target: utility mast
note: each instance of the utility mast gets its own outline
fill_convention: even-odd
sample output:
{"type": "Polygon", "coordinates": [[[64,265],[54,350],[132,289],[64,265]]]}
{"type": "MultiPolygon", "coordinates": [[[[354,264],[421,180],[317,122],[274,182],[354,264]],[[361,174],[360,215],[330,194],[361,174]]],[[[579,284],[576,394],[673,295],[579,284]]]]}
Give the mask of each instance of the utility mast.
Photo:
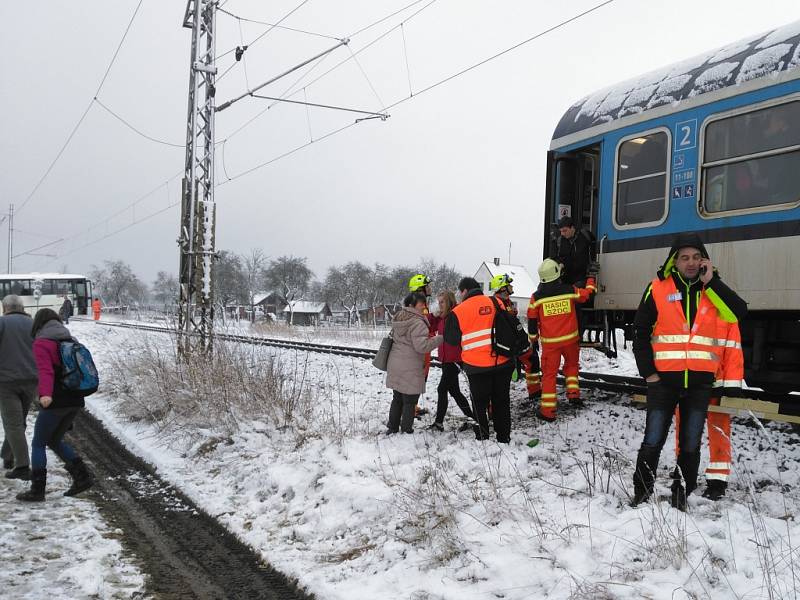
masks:
{"type": "Polygon", "coordinates": [[[196,350],[208,353],[213,347],[213,286],[211,269],[215,253],[214,153],[215,79],[217,71],[215,64],[215,25],[218,0],[187,0],[183,26],[192,30],[189,85],[185,172],[182,188],[181,218],[179,238],[180,260],[179,278],[180,290],[178,326],[178,353],[184,357],[196,350]]]}
{"type": "Polygon", "coordinates": [[[14,231],[13,227],[14,213],[14,205],[10,204],[9,208],[8,219],[9,223],[8,228],[8,252],[7,271],[9,274],[13,272],[13,239],[14,231]]]}

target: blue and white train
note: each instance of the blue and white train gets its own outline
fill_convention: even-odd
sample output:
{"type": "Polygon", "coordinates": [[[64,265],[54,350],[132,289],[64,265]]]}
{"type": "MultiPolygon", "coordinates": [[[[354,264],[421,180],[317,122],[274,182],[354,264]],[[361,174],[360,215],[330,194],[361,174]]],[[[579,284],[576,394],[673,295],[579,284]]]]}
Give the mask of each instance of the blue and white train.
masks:
{"type": "Polygon", "coordinates": [[[643,289],[663,260],[676,232],[699,231],[723,278],[749,303],[749,317],[741,324],[748,385],[778,392],[800,389],[800,115],[800,21],[602,90],[572,105],[556,126],[547,160],[545,255],[551,252],[558,216],[569,215],[595,235],[595,250],[601,266],[600,284],[592,313],[600,344],[610,352],[616,351],[615,327],[624,328],[627,339],[643,289]]]}

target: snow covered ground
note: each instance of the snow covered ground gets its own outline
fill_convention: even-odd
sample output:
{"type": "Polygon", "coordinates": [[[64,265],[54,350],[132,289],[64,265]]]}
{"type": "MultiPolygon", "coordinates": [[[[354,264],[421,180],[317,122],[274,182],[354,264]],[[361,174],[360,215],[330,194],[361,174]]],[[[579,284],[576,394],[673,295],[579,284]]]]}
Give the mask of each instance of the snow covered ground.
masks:
{"type": "MultiPolygon", "coordinates": [[[[64,497],[63,493],[69,486],[69,477],[52,454],[48,456],[48,495],[45,503],[23,503],[16,500],[15,495],[30,484],[16,480],[0,479],[0,590],[3,598],[39,600],[43,598],[71,600],[94,598],[107,599],[143,598],[144,577],[130,557],[123,553],[119,539],[123,533],[108,526],[90,499],[78,497],[64,497]]],[[[34,416],[30,415],[28,433],[32,433],[34,416]]]]}
{"type": "MultiPolygon", "coordinates": [[[[693,494],[688,513],[678,512],[661,500],[631,510],[627,505],[633,461],[643,433],[644,413],[628,401],[603,392],[592,393],[584,409],[563,408],[557,424],[535,422],[521,381],[512,385],[513,420],[512,444],[478,443],[467,433],[455,433],[461,419],[452,402],[444,435],[426,431],[430,416],[418,421],[414,435],[383,436],[391,393],[383,387],[383,376],[364,360],[259,348],[259,357],[278,356],[287,370],[300,372],[315,403],[304,428],[277,427],[265,418],[245,418],[233,434],[212,426],[200,431],[160,430],[146,421],[128,422],[120,416],[123,400],[101,392],[90,398],[90,410],[140,455],[276,567],[294,577],[322,599],[603,598],[794,598],[798,583],[794,560],[800,533],[797,526],[800,437],[781,424],[734,423],[735,467],[728,498],[716,504],[693,494]]],[[[112,371],[111,362],[134,361],[144,342],[167,350],[172,343],[168,336],[105,327],[84,321],[71,328],[92,350],[103,374],[112,371]]],[[[611,362],[590,351],[584,354],[585,370],[611,369],[618,374],[636,373],[629,352],[611,362]]],[[[660,493],[665,494],[672,449],[668,443],[661,460],[660,493]]],[[[424,405],[433,409],[438,370],[432,370],[424,405]]]]}

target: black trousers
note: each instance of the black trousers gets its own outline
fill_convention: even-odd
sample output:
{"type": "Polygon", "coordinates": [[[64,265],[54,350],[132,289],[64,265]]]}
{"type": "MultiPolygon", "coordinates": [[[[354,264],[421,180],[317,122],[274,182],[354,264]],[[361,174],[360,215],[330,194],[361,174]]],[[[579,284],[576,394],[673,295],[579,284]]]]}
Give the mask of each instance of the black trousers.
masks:
{"type": "Polygon", "coordinates": [[[478,439],[489,439],[489,427],[487,411],[487,406],[491,400],[494,426],[498,443],[506,443],[510,441],[511,422],[510,413],[510,385],[513,369],[513,365],[510,360],[508,365],[489,371],[470,374],[468,376],[475,415],[479,428],[477,435],[478,439]]]}
{"type": "Polygon", "coordinates": [[[460,390],[459,383],[459,367],[454,363],[442,363],[441,369],[442,373],[440,382],[437,388],[438,397],[437,404],[437,410],[435,420],[438,423],[443,423],[448,407],[448,395],[452,396],[465,416],[472,418],[473,414],[467,399],[460,390]]]}
{"type": "Polygon", "coordinates": [[[415,410],[420,394],[415,395],[403,394],[393,389],[393,398],[390,407],[389,417],[387,425],[389,432],[396,433],[400,428],[405,433],[413,433],[413,427],[415,415],[415,410]]]}
{"type": "Polygon", "coordinates": [[[711,386],[699,386],[686,389],[669,386],[661,382],[647,384],[647,414],[644,438],[637,456],[637,463],[634,475],[634,489],[636,493],[648,495],[652,493],[661,451],[666,441],[676,406],[679,407],[681,419],[678,462],[679,471],[673,472],[673,479],[679,481],[682,475],[688,495],[696,488],[700,458],[700,448],[712,389],[711,386]]]}

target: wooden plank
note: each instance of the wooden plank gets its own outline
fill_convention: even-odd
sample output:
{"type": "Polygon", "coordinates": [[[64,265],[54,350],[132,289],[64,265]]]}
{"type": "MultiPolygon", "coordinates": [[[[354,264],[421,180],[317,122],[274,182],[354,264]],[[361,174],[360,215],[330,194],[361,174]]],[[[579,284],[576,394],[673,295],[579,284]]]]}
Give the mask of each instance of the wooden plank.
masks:
{"type": "MultiPolygon", "coordinates": [[[[783,414],[779,413],[779,404],[775,403],[744,398],[736,398],[722,397],[720,406],[709,406],[709,412],[727,414],[744,418],[750,418],[750,412],[758,419],[777,421],[800,424],[800,416],[783,414]]],[[[641,403],[646,403],[646,396],[642,394],[634,394],[633,397],[634,402],[641,403]]]]}

